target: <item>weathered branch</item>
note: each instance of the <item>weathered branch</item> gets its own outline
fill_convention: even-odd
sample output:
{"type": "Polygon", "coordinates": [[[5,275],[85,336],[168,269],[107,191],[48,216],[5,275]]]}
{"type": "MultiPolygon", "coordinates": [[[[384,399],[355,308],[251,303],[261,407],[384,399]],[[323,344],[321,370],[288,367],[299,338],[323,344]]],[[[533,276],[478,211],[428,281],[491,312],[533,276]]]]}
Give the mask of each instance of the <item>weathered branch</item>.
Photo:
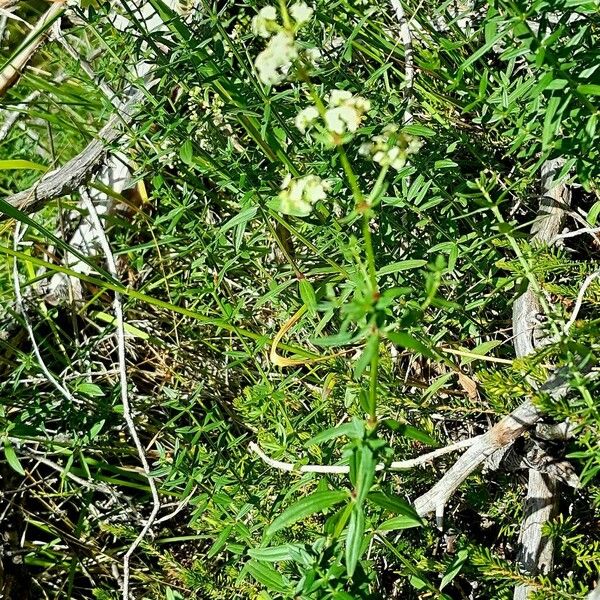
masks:
{"type": "MultiPolygon", "coordinates": [[[[570,195],[568,189],[562,185],[553,185],[552,179],[558,172],[563,163],[561,159],[545,162],[542,168],[542,180],[543,194],[537,216],[532,228],[532,243],[548,245],[560,230],[565,217],[565,210],[570,206],[570,195]]],[[[517,357],[525,356],[534,352],[536,345],[534,339],[538,333],[537,318],[541,310],[539,299],[529,285],[525,292],[514,301],[513,308],[513,342],[517,357]]]]}
{"type": "Polygon", "coordinates": [[[591,591],[587,597],[586,600],[600,600],[600,581],[596,584],[596,588],[591,591]]]}
{"type": "Polygon", "coordinates": [[[30,213],[41,209],[48,201],[71,193],[89,181],[93,173],[102,165],[107,152],[107,146],[117,140],[123,134],[123,129],[132,122],[135,112],[135,107],[142,97],[142,91],[135,90],[124,104],[118,114],[114,114],[98,134],[98,139],[93,140],[84,150],[60,168],[46,174],[31,188],[8,197],[6,201],[13,206],[24,212],[30,213]]]}
{"type": "MultiPolygon", "coordinates": [[[[476,443],[471,446],[430,490],[415,500],[414,504],[418,513],[422,516],[435,512],[439,522],[441,521],[445,504],[456,490],[465,480],[474,471],[494,452],[507,446],[533,426],[542,418],[542,412],[528,399],[488,431],[477,439],[476,443]]],[[[546,393],[556,400],[563,398],[569,390],[569,385],[566,378],[567,372],[560,368],[540,389],[540,393],[546,393]]]]}
{"type": "MultiPolygon", "coordinates": [[[[553,541],[542,534],[543,525],[558,512],[558,498],[557,491],[559,484],[556,475],[551,473],[541,473],[534,469],[529,469],[528,487],[520,533],[518,563],[528,575],[548,574],[553,569],[553,541]]],[[[564,164],[564,160],[557,159],[543,163],[542,170],[542,197],[538,214],[532,228],[532,242],[549,246],[553,243],[563,224],[570,201],[570,193],[567,187],[561,184],[556,185],[553,180],[564,164]]],[[[513,305],[513,316],[514,344],[517,357],[522,357],[535,352],[536,348],[548,343],[548,339],[536,334],[535,326],[530,328],[531,322],[540,310],[539,299],[529,285],[525,292],[513,305]]],[[[531,588],[524,584],[520,584],[515,587],[513,600],[527,600],[531,588]]]]}
{"type": "MultiPolygon", "coordinates": [[[[529,469],[528,490],[524,510],[524,517],[521,525],[520,540],[520,549],[518,557],[518,562],[521,570],[532,576],[540,574],[547,574],[553,570],[553,543],[552,539],[543,535],[543,525],[558,513],[558,482],[555,476],[548,473],[542,473],[533,469],[529,469]]],[[[516,585],[513,600],[527,600],[531,590],[530,586],[523,584],[516,585]]]]}

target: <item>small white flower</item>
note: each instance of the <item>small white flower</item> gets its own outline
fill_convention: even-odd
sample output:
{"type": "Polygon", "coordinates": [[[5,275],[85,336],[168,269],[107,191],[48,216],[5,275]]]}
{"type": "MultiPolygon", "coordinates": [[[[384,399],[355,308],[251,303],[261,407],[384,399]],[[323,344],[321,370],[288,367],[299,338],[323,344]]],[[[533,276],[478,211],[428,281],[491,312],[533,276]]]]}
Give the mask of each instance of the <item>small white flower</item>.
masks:
{"type": "Polygon", "coordinates": [[[318,119],[319,115],[317,108],[314,106],[310,106],[301,110],[298,114],[295,119],[295,125],[301,133],[305,133],[308,128],[318,119]]]}
{"type": "Polygon", "coordinates": [[[355,132],[360,125],[362,115],[355,109],[351,106],[340,106],[330,109],[328,109],[325,114],[325,123],[329,131],[342,135],[347,131],[351,132],[355,132]]]}
{"type": "Polygon", "coordinates": [[[253,33],[264,38],[269,38],[278,27],[277,20],[277,12],[274,6],[266,6],[260,10],[258,14],[252,19],[252,29],[253,33]]]}
{"type": "Polygon", "coordinates": [[[352,105],[360,112],[365,113],[369,111],[371,107],[370,101],[360,96],[353,97],[352,105]]]}
{"type": "Polygon", "coordinates": [[[329,187],[329,183],[314,175],[308,175],[300,178],[294,179],[288,174],[283,181],[282,185],[282,189],[278,197],[278,210],[282,213],[300,217],[308,216],[312,211],[313,207],[317,202],[326,198],[329,187]]]}
{"type": "Polygon", "coordinates": [[[312,65],[317,66],[322,59],[322,53],[320,49],[316,47],[306,49],[304,53],[306,58],[312,65]]]}
{"type": "Polygon", "coordinates": [[[257,57],[255,61],[255,66],[258,72],[258,75],[262,82],[268,85],[274,85],[283,81],[293,62],[298,56],[298,52],[293,35],[286,31],[280,31],[271,38],[266,47],[257,57]]]}
{"type": "Polygon", "coordinates": [[[382,133],[373,137],[371,141],[361,145],[359,152],[361,155],[371,156],[373,161],[383,166],[388,166],[398,170],[404,167],[408,162],[410,155],[417,153],[422,146],[422,141],[408,134],[399,132],[398,125],[388,125],[383,129],[382,133]]]}
{"type": "Polygon", "coordinates": [[[328,97],[328,108],[325,115],[325,122],[328,129],[333,133],[341,135],[347,132],[355,133],[359,128],[365,113],[370,109],[371,105],[370,101],[360,96],[353,96],[351,92],[344,90],[333,90],[328,97]]]}
{"type": "Polygon", "coordinates": [[[336,89],[330,92],[328,99],[328,103],[330,107],[334,107],[339,106],[346,102],[352,98],[352,93],[346,90],[340,90],[336,89]]]}
{"type": "Polygon", "coordinates": [[[297,26],[300,26],[311,20],[314,10],[314,9],[304,2],[300,1],[301,2],[297,2],[290,7],[289,11],[297,26]]]}
{"type": "Polygon", "coordinates": [[[311,175],[305,177],[304,196],[312,205],[319,201],[326,199],[329,188],[329,184],[317,176],[311,175]]]}
{"type": "Polygon", "coordinates": [[[282,190],[286,189],[289,185],[292,179],[292,177],[290,173],[287,173],[282,182],[280,187],[282,190]]]}

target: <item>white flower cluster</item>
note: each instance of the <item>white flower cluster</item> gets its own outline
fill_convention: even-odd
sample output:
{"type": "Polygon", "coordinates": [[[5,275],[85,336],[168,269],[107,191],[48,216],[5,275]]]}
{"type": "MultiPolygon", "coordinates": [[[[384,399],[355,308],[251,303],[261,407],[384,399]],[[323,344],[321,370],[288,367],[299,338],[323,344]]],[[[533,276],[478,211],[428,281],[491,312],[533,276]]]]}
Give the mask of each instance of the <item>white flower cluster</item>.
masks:
{"type": "Polygon", "coordinates": [[[305,133],[307,129],[309,129],[318,118],[319,116],[319,112],[315,106],[308,106],[300,111],[297,115],[295,119],[295,124],[301,133],[305,133]]]}
{"type": "Polygon", "coordinates": [[[279,211],[285,214],[301,217],[306,217],[311,213],[314,205],[320,200],[324,200],[330,187],[328,182],[315,175],[309,175],[294,179],[288,174],[283,181],[281,187],[281,191],[278,197],[279,202],[278,207],[279,211]]]}
{"type": "Polygon", "coordinates": [[[360,96],[354,96],[351,92],[344,90],[333,90],[330,94],[328,101],[329,107],[325,114],[325,122],[328,130],[334,133],[341,135],[347,132],[355,132],[359,127],[363,118],[365,113],[369,111],[371,107],[370,101],[360,96]]]}
{"type": "MultiPolygon", "coordinates": [[[[355,96],[349,91],[336,89],[331,92],[328,98],[328,105],[325,111],[324,119],[326,127],[329,132],[341,135],[348,133],[355,133],[360,126],[366,112],[370,110],[371,106],[370,101],[360,96],[355,96]]],[[[295,120],[296,127],[304,134],[317,120],[319,116],[319,112],[315,106],[309,106],[298,113],[295,120]]]]}
{"type": "Polygon", "coordinates": [[[293,4],[289,9],[289,13],[294,21],[287,28],[279,24],[277,11],[275,7],[269,6],[262,8],[252,21],[252,29],[255,34],[269,40],[266,47],[256,58],[255,64],[260,80],[267,85],[276,85],[285,79],[294,61],[298,58],[299,52],[295,39],[295,34],[299,28],[309,21],[314,13],[314,9],[304,2],[300,1],[293,4]]]}
{"type": "Polygon", "coordinates": [[[278,23],[278,17],[276,8],[272,6],[266,6],[261,9],[252,21],[252,30],[254,34],[264,38],[269,38],[273,32],[277,31],[280,27],[278,23]]]}
{"type": "Polygon", "coordinates": [[[289,11],[296,24],[297,29],[298,28],[306,23],[310,21],[314,13],[314,9],[302,1],[294,3],[290,8],[289,11]]]}
{"type": "Polygon", "coordinates": [[[399,170],[405,166],[408,160],[410,155],[415,154],[419,151],[423,144],[421,140],[405,133],[399,132],[399,126],[392,124],[386,126],[382,131],[382,133],[373,137],[370,142],[364,143],[360,148],[359,152],[363,155],[372,157],[373,161],[383,166],[389,166],[397,170],[399,170]]]}
{"type": "Polygon", "coordinates": [[[283,29],[272,37],[266,47],[256,58],[255,64],[260,80],[267,85],[276,85],[285,79],[291,67],[293,62],[298,56],[298,51],[293,34],[283,29]]]}

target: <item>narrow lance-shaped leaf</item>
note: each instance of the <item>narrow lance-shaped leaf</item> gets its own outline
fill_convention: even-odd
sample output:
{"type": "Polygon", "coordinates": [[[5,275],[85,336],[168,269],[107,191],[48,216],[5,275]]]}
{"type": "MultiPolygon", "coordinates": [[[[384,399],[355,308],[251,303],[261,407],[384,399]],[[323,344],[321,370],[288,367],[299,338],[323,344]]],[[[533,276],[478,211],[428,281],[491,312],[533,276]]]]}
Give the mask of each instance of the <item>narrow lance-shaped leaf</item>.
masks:
{"type": "Polygon", "coordinates": [[[365,525],[365,519],[364,512],[361,506],[355,504],[351,513],[348,527],[345,552],[346,556],[346,566],[348,574],[351,577],[354,573],[361,554],[361,550],[363,546],[365,525]]]}
{"type": "Polygon", "coordinates": [[[315,513],[324,511],[348,498],[348,493],[344,491],[326,491],[322,492],[316,492],[298,501],[288,508],[278,517],[273,522],[266,531],[268,538],[278,531],[294,523],[315,513]]]}
{"type": "Polygon", "coordinates": [[[292,588],[288,582],[280,573],[264,562],[259,562],[255,560],[251,560],[247,565],[247,570],[252,577],[269,589],[282,594],[291,594],[292,588]]]}

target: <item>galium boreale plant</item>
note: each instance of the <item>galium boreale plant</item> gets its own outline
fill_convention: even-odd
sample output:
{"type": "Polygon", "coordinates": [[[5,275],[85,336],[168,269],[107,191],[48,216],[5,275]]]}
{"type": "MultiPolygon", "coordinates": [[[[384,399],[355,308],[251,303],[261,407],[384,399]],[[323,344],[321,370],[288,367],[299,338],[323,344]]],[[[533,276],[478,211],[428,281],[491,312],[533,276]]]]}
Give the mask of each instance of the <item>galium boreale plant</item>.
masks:
{"type": "MultiPolygon", "coordinates": [[[[386,339],[405,347],[410,346],[431,355],[429,350],[405,331],[395,331],[390,319],[390,306],[403,290],[381,290],[372,231],[376,226],[377,214],[389,170],[400,171],[422,146],[422,142],[392,122],[379,127],[380,133],[369,135],[361,131],[366,122],[377,119],[377,115],[368,99],[344,89],[325,89],[311,81],[312,57],[302,50],[296,38],[313,14],[313,10],[301,1],[288,7],[283,0],[278,7],[263,7],[253,21],[253,30],[258,35],[269,40],[266,48],[256,57],[255,66],[260,79],[266,86],[275,86],[288,77],[299,80],[308,103],[295,115],[295,125],[308,144],[319,144],[323,152],[335,153],[341,166],[345,183],[340,193],[348,192],[352,199],[346,214],[340,215],[340,221],[348,226],[360,224],[361,238],[351,236],[346,251],[353,258],[356,275],[352,301],[340,307],[343,318],[341,330],[334,338],[364,346],[354,365],[353,376],[360,386],[358,401],[366,419],[354,418],[348,423],[323,431],[305,443],[307,448],[342,438],[349,440],[343,450],[344,463],[349,465],[349,490],[342,479],[332,490],[324,481],[319,484],[316,491],[293,503],[276,518],[265,532],[265,547],[250,552],[255,560],[270,560],[280,551],[288,558],[309,567],[308,558],[297,550],[286,550],[273,544],[280,531],[313,514],[338,509],[325,523],[325,536],[313,550],[332,555],[336,569],[329,577],[328,584],[337,597],[349,597],[340,585],[344,582],[357,592],[370,580],[360,562],[375,533],[422,526],[422,522],[414,510],[401,496],[379,490],[377,482],[377,468],[391,459],[391,449],[379,432],[381,426],[378,410],[378,372],[382,342],[386,339]],[[367,185],[353,169],[353,153],[369,157],[377,174],[367,185]],[[381,520],[381,509],[396,516],[381,520]],[[359,139],[363,142],[356,153],[359,139]]],[[[270,206],[284,215],[307,218],[319,203],[335,203],[331,183],[307,171],[295,177],[289,172],[284,175],[279,195],[270,202],[270,206]]],[[[315,592],[315,575],[309,570],[299,581],[296,591],[315,592]]],[[[315,310],[314,291],[305,291],[311,285],[302,279],[301,292],[310,310],[315,310]]]]}

